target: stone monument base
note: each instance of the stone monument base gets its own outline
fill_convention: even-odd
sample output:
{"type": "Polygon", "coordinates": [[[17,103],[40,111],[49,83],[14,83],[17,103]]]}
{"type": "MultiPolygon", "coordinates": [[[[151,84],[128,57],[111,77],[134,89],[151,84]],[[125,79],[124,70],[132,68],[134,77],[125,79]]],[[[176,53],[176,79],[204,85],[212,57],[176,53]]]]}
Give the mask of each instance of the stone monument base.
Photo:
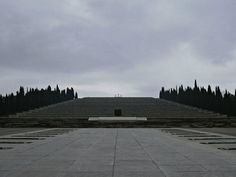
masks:
{"type": "Polygon", "coordinates": [[[148,119],[145,117],[89,117],[88,120],[91,121],[145,121],[148,119]]]}

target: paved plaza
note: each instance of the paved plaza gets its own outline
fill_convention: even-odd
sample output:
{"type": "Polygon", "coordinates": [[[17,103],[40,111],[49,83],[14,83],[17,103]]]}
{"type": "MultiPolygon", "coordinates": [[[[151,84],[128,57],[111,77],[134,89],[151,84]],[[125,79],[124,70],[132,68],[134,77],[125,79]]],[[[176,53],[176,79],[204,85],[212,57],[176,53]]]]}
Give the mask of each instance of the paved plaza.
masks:
{"type": "Polygon", "coordinates": [[[59,129],[38,129],[16,133],[17,132],[1,135],[0,139],[0,177],[183,177],[199,177],[203,176],[210,177],[236,177],[236,154],[234,149],[236,140],[234,136],[200,132],[198,130],[180,129],[146,129],[142,128],[138,129],[63,129],[59,129]],[[207,142],[206,144],[202,144],[202,142],[207,142]],[[215,142],[212,144],[208,142],[215,142]]]}

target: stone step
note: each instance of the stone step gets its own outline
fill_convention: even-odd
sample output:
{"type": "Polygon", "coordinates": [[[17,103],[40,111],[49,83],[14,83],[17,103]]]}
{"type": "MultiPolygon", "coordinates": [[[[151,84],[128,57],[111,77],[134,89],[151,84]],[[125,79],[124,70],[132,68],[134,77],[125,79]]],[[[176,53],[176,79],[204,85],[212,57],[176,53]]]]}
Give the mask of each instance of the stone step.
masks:
{"type": "Polygon", "coordinates": [[[122,109],[122,116],[135,117],[160,118],[194,118],[227,118],[227,116],[216,113],[209,111],[196,108],[169,101],[152,98],[147,97],[143,98],[107,98],[85,98],[68,101],[61,103],[40,108],[29,111],[24,112],[9,116],[13,118],[43,118],[48,119],[75,118],[73,119],[84,117],[101,117],[114,116],[114,109],[122,109]]]}

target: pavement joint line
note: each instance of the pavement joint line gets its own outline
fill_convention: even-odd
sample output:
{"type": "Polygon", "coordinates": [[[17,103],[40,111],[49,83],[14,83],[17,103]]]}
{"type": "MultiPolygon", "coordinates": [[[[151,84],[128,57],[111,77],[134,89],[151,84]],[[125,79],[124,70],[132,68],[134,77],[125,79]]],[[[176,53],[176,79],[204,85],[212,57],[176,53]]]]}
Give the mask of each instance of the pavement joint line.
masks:
{"type": "MultiPolygon", "coordinates": [[[[218,175],[216,170],[224,170],[224,174],[220,174],[223,176],[227,176],[236,170],[235,161],[236,159],[234,150],[228,151],[215,149],[210,146],[201,146],[186,140],[160,131],[160,129],[128,129],[122,130],[122,129],[96,130],[98,129],[82,131],[79,130],[75,132],[56,139],[57,145],[52,140],[47,142],[55,145],[50,151],[52,155],[44,158],[43,161],[49,161],[53,158],[60,160],[61,151],[57,151],[54,155],[53,149],[61,146],[63,152],[68,152],[67,146],[73,146],[73,142],[77,143],[81,142],[81,138],[87,142],[85,147],[89,147],[90,144],[95,143],[98,139],[99,150],[103,147],[103,144],[111,150],[112,154],[109,153],[109,164],[114,160],[113,156],[115,145],[115,140],[117,140],[117,149],[115,164],[115,173],[113,177],[117,175],[116,172],[119,159],[118,160],[120,147],[120,142],[123,138],[126,140],[132,141],[131,145],[123,146],[130,148],[129,151],[133,149],[132,146],[136,147],[139,152],[142,152],[144,160],[149,160],[148,164],[154,168],[150,158],[147,157],[140,147],[142,146],[146,152],[146,153],[150,155],[160,167],[160,169],[157,175],[165,176],[172,175],[168,170],[179,170],[178,172],[174,172],[173,176],[182,174],[183,176],[194,175],[198,176],[205,175],[212,173],[212,175],[218,175]],[[163,153],[161,152],[161,156],[167,154],[170,159],[173,155],[168,153],[173,153],[178,156],[182,156],[181,159],[177,158],[173,157],[176,162],[175,166],[163,167],[166,164],[159,164],[158,156],[152,156],[159,151],[159,147],[163,147],[163,153]],[[91,132],[87,135],[78,136],[80,132],[82,133],[91,132]],[[186,164],[182,164],[180,159],[186,160],[186,164]],[[141,146],[135,143],[135,139],[135,138],[141,146]],[[215,163],[212,168],[210,163],[215,163]],[[152,148],[149,149],[149,145],[153,145],[152,148]],[[86,139],[90,139],[92,141],[86,141],[86,139]],[[117,139],[115,138],[117,132],[117,139]],[[72,142],[72,144],[68,145],[69,143],[72,142]],[[189,169],[192,172],[188,172],[189,169]],[[66,142],[62,141],[66,140],[66,142]]],[[[34,166],[38,164],[37,160],[48,152],[43,152],[40,156],[26,164],[20,164],[24,169],[26,166],[26,171],[29,171],[31,166],[34,166]]],[[[99,153],[99,151],[93,151],[97,149],[96,143],[89,152],[87,148],[82,151],[84,158],[90,157],[90,151],[99,153]]],[[[76,162],[80,161],[79,157],[73,156],[73,152],[69,152],[72,157],[69,162],[72,166],[76,162]]],[[[67,165],[59,169],[65,168],[66,172],[74,174],[72,169],[70,169],[70,165],[66,164],[67,165]]],[[[21,167],[15,171],[13,175],[25,175],[26,173],[23,174],[21,167]],[[15,173],[20,172],[20,174],[15,173]]],[[[148,176],[149,171],[143,172],[143,176],[148,176]]],[[[45,172],[38,165],[36,168],[42,170],[42,176],[45,172]]],[[[54,169],[49,169],[49,172],[55,172],[54,169]]],[[[111,169],[113,166],[109,166],[109,173],[111,169]]],[[[58,168],[57,163],[53,167],[58,168]]],[[[92,176],[98,176],[95,172],[92,176]]],[[[44,147],[50,147],[49,144],[44,147]]],[[[22,159],[16,158],[17,161],[22,159]]],[[[11,150],[7,153],[11,154],[11,150]]],[[[92,159],[86,161],[91,162],[92,159]]],[[[129,174],[137,174],[132,172],[129,174]]],[[[108,176],[112,176],[110,172],[108,176]]],[[[37,175],[41,175],[35,173],[37,175]]]]}
{"type": "Polygon", "coordinates": [[[218,145],[231,144],[236,144],[236,142],[232,142],[228,141],[230,142],[200,142],[200,144],[211,145],[211,144],[214,145],[215,144],[216,145],[220,144],[218,145]]]}
{"type": "MultiPolygon", "coordinates": [[[[185,142],[187,142],[189,146],[190,145],[191,147],[195,147],[195,145],[193,144],[197,143],[198,145],[202,145],[196,142],[191,141],[186,141],[185,139],[177,137],[178,136],[174,136],[170,134],[160,130],[163,130],[161,129],[155,129],[158,131],[167,138],[172,139],[172,141],[174,140],[182,143],[183,144],[184,144],[183,142],[187,143],[185,142]]],[[[203,164],[196,162],[198,161],[193,160],[188,156],[185,154],[178,151],[176,152],[181,155],[190,161],[196,164],[197,165],[201,166],[202,168],[206,170],[207,169],[203,166],[201,165],[203,164]]],[[[202,147],[205,149],[207,146],[203,146],[205,145],[201,146],[202,147]]]]}
{"type": "Polygon", "coordinates": [[[6,150],[13,149],[13,147],[0,147],[0,150],[6,150]]]}
{"type": "MultiPolygon", "coordinates": [[[[30,147],[24,150],[20,151],[21,152],[25,152],[29,150],[35,149],[35,147],[33,146],[31,147],[30,147]]],[[[42,146],[48,143],[48,141],[44,141],[44,142],[38,145],[37,148],[42,146]]],[[[49,129],[53,129],[55,128],[51,128],[49,129]]],[[[43,139],[46,140],[46,138],[43,139]]],[[[52,139],[51,139],[52,141],[54,140],[52,139]]],[[[57,137],[56,135],[55,138],[57,137]]],[[[57,127],[56,129],[58,129],[57,127]]]]}
{"type": "MultiPolygon", "coordinates": [[[[101,136],[98,140],[93,143],[91,143],[87,149],[88,152],[90,149],[101,141],[101,136]]],[[[102,138],[103,137],[107,134],[103,134],[102,138]]]]}
{"type": "Polygon", "coordinates": [[[236,138],[232,138],[224,137],[226,138],[222,137],[218,137],[220,138],[214,137],[216,138],[212,137],[210,138],[188,138],[188,140],[195,141],[205,141],[203,140],[208,141],[216,140],[214,141],[219,140],[236,140],[236,138]]]}
{"type": "MultiPolygon", "coordinates": [[[[45,154],[45,155],[38,159],[32,160],[30,164],[34,163],[43,159],[44,158],[49,156],[56,152],[57,152],[62,149],[60,148],[62,147],[58,147],[54,152],[50,154],[49,152],[49,154],[45,154]]],[[[70,144],[74,143],[74,142],[72,139],[71,142],[66,144],[65,144],[64,148],[70,144]]],[[[40,145],[41,146],[47,144],[46,142],[40,145]]],[[[34,147],[30,148],[30,149],[34,149],[34,147]]],[[[26,150],[27,152],[28,150],[29,149],[26,150]]]]}
{"type": "MultiPolygon", "coordinates": [[[[36,133],[41,132],[47,130],[54,129],[52,128],[48,128],[46,129],[38,130],[26,132],[17,133],[6,135],[0,136],[0,137],[11,136],[19,135],[23,134],[23,135],[27,133],[36,133]]],[[[57,129],[58,129],[58,128],[57,127],[57,129]]]]}
{"type": "Polygon", "coordinates": [[[24,141],[17,141],[19,142],[13,141],[0,141],[0,144],[30,144],[33,142],[29,142],[27,141],[28,142],[24,141]]]}
{"type": "MultiPolygon", "coordinates": [[[[64,148],[59,147],[55,150],[52,154],[56,152],[58,152],[58,151],[63,149],[67,146],[73,143],[74,141],[73,142],[72,138],[70,142],[65,144],[64,147],[64,148]]],[[[48,157],[49,155],[49,154],[47,155],[48,157]]],[[[50,154],[50,155],[51,155],[51,154],[50,154]]]]}
{"type": "Polygon", "coordinates": [[[180,129],[187,130],[195,132],[207,133],[213,135],[218,135],[222,137],[225,137],[223,136],[228,137],[234,137],[235,139],[235,136],[222,133],[211,132],[204,130],[195,130],[188,128],[178,128],[180,129]]]}
{"type": "Polygon", "coordinates": [[[115,171],[116,157],[117,149],[117,145],[118,133],[118,129],[116,129],[115,143],[114,148],[114,159],[113,157],[114,161],[113,159],[112,173],[112,177],[114,177],[115,171]]]}
{"type": "Polygon", "coordinates": [[[138,140],[134,134],[133,131],[131,134],[135,141],[141,148],[149,158],[157,169],[158,169],[162,172],[165,177],[167,177],[165,173],[164,174],[164,170],[163,172],[161,168],[160,170],[160,168],[156,162],[145,149],[142,145],[138,140]]]}
{"type": "MultiPolygon", "coordinates": [[[[192,145],[197,144],[202,145],[202,148],[210,150],[209,149],[215,150],[213,151],[216,153],[220,151],[221,151],[221,154],[223,150],[225,153],[229,153],[231,151],[236,150],[236,148],[221,148],[213,146],[210,145],[212,144],[202,144],[198,141],[192,141],[188,139],[190,138],[185,137],[181,137],[172,135],[168,132],[162,131],[160,131],[167,135],[169,135],[169,137],[177,137],[174,139],[187,142],[192,145]],[[206,146],[207,145],[209,146],[206,146]]],[[[222,134],[218,133],[206,132],[205,133],[211,134],[209,135],[218,135],[218,137],[204,137],[207,138],[230,138],[234,137],[235,139],[235,136],[222,134]]],[[[193,130],[186,128],[187,129],[183,128],[178,128],[178,129],[190,131],[197,132],[204,132],[204,131],[197,130],[193,130]]],[[[187,159],[187,155],[186,157],[183,153],[183,157],[184,155],[187,159]]],[[[201,138],[205,138],[203,137],[198,137],[201,138]]],[[[199,165],[203,166],[200,164],[199,164],[199,165]]],[[[204,166],[203,168],[205,169],[204,166]]],[[[176,129],[175,127],[174,129],[176,129]]]]}
{"type": "MultiPolygon", "coordinates": [[[[102,138],[103,137],[107,135],[104,133],[103,132],[103,136],[98,138],[95,142],[90,144],[88,148],[86,149],[86,153],[85,154],[89,152],[89,150],[91,150],[93,146],[94,146],[100,142],[102,138]]],[[[75,130],[78,131],[82,129],[80,129],[75,130]]],[[[72,162],[72,165],[76,162],[76,160],[73,164],[72,162]]],[[[76,141],[72,142],[75,143],[75,142],[76,141]]],[[[77,136],[76,139],[78,138],[77,136]]],[[[83,133],[82,132],[82,134],[83,134],[83,133]]]]}
{"type": "Polygon", "coordinates": [[[65,131],[64,133],[62,130],[62,133],[55,134],[54,132],[54,134],[49,132],[47,135],[48,130],[49,131],[55,131],[59,129],[59,130],[63,128],[51,128],[49,129],[45,129],[40,131],[32,132],[26,132],[22,134],[24,135],[12,135],[12,137],[37,137],[41,138],[39,137],[45,138],[50,137],[54,137],[68,133],[72,131],[73,130],[71,130],[67,132],[65,131]],[[46,133],[45,135],[41,134],[40,136],[40,133],[46,133]],[[38,135],[36,134],[39,133],[38,135]]]}
{"type": "Polygon", "coordinates": [[[2,137],[4,138],[0,138],[0,140],[34,140],[32,141],[37,140],[43,140],[46,138],[32,138],[28,137],[30,138],[24,137],[26,138],[22,137],[23,138],[19,137],[8,137],[10,138],[2,137]]]}
{"type": "Polygon", "coordinates": [[[218,148],[216,149],[228,151],[236,150],[236,148],[227,148],[221,147],[223,148],[218,148]]]}
{"type": "MultiPolygon", "coordinates": [[[[38,133],[51,130],[56,130],[60,128],[48,128],[50,129],[45,129],[34,131],[27,132],[19,133],[19,137],[21,134],[25,135],[23,134],[32,133],[38,133]]],[[[13,136],[13,139],[16,135],[16,138],[18,134],[9,134],[11,135],[4,136],[0,136],[1,137],[8,138],[12,138],[13,136]]],[[[23,152],[36,148],[34,147],[30,147],[26,149],[22,151],[22,150],[19,152],[23,152]]],[[[47,143],[47,142],[41,144],[37,147],[39,147],[47,143]]],[[[11,149],[16,149],[12,147],[11,147],[11,149]]],[[[28,144],[27,143],[24,143],[24,144],[28,144]]],[[[30,144],[32,143],[28,143],[29,144],[30,144]]]]}

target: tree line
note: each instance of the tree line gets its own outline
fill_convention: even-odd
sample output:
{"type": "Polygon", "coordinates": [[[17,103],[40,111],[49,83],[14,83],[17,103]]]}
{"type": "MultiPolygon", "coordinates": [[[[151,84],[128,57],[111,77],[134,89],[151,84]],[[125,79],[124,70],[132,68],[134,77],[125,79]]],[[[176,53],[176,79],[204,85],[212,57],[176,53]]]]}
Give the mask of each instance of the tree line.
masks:
{"type": "Polygon", "coordinates": [[[192,106],[216,112],[233,116],[236,116],[236,89],[234,95],[230,93],[230,92],[226,90],[222,93],[219,86],[215,87],[214,91],[209,84],[208,88],[200,87],[197,85],[197,81],[195,79],[194,87],[192,88],[188,86],[187,88],[184,88],[182,84],[180,87],[178,87],[167,90],[163,87],[162,88],[159,95],[160,98],[192,106]]]}
{"type": "Polygon", "coordinates": [[[40,89],[36,88],[36,89],[32,88],[28,89],[25,91],[24,87],[21,86],[19,90],[15,94],[11,93],[4,96],[0,95],[0,115],[7,115],[25,111],[57,103],[78,98],[78,95],[76,91],[75,93],[73,88],[67,88],[61,91],[58,85],[53,90],[50,85],[45,89],[40,89]]]}

